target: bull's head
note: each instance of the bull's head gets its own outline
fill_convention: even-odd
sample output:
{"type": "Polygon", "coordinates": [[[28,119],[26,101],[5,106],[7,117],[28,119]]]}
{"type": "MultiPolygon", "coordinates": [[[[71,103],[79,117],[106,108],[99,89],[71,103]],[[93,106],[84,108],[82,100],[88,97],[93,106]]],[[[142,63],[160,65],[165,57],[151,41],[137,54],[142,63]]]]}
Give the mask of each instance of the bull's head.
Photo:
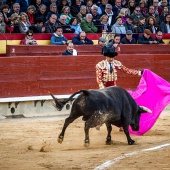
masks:
{"type": "Polygon", "coordinates": [[[149,109],[143,106],[139,106],[138,109],[137,113],[135,114],[132,123],[131,121],[131,126],[133,131],[139,131],[139,126],[140,118],[142,113],[151,113],[153,112],[149,109]]]}

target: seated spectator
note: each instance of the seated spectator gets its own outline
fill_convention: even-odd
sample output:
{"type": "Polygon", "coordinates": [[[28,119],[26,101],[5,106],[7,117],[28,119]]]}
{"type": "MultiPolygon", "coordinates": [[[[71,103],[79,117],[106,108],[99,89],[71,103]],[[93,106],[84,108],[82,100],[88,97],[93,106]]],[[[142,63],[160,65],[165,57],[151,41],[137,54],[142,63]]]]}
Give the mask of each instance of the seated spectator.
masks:
{"type": "Polygon", "coordinates": [[[162,38],[163,38],[163,33],[160,31],[159,30],[156,34],[156,36],[155,40],[156,40],[158,44],[164,44],[164,42],[162,38]]]}
{"type": "MultiPolygon", "coordinates": [[[[87,0],[86,3],[86,9],[87,13],[90,13],[91,11],[91,9],[93,5],[93,0],[87,0]]],[[[98,9],[97,8],[97,10],[98,10],[98,9]]]]}
{"type": "Polygon", "coordinates": [[[137,33],[144,33],[145,28],[146,30],[146,25],[145,18],[144,17],[140,17],[137,24],[137,27],[135,27],[134,32],[137,33]]]}
{"type": "Polygon", "coordinates": [[[160,23],[164,22],[165,20],[165,16],[170,12],[167,6],[165,6],[165,8],[164,6],[161,14],[160,17],[160,23]]]}
{"type": "Polygon", "coordinates": [[[134,12],[136,4],[135,5],[135,0],[129,0],[128,3],[127,8],[129,17],[133,12],[134,12]]]}
{"type": "Polygon", "coordinates": [[[0,33],[2,34],[6,32],[6,25],[4,21],[3,15],[0,11],[0,33]]]}
{"type": "Polygon", "coordinates": [[[34,26],[34,31],[33,29],[34,33],[44,33],[45,31],[45,27],[43,25],[43,20],[40,16],[40,18],[38,18],[37,17],[36,22],[34,26]]]}
{"type": "Polygon", "coordinates": [[[50,18],[49,17],[49,21],[48,19],[44,24],[45,29],[45,33],[54,33],[56,30],[56,28],[58,25],[56,21],[57,21],[57,15],[56,14],[52,14],[50,18]]]}
{"type": "Polygon", "coordinates": [[[109,48],[113,47],[112,46],[116,48],[120,43],[121,45],[120,39],[121,41],[121,37],[120,34],[115,34],[114,39],[109,40],[109,44],[108,42],[107,47],[109,48]]]}
{"type": "Polygon", "coordinates": [[[82,5],[82,1],[80,0],[76,0],[76,4],[73,4],[70,9],[70,11],[73,17],[77,17],[77,15],[80,11],[81,5],[82,5]]]}
{"type": "Polygon", "coordinates": [[[62,53],[62,55],[66,55],[77,56],[78,54],[76,50],[74,48],[74,44],[71,42],[70,42],[66,44],[67,46],[67,50],[66,51],[62,53]]]}
{"type": "Polygon", "coordinates": [[[141,10],[142,15],[144,16],[148,13],[148,9],[147,4],[145,0],[141,0],[139,3],[139,6],[141,10]]]}
{"type": "Polygon", "coordinates": [[[126,30],[124,25],[122,23],[122,17],[121,16],[117,16],[115,20],[116,20],[116,23],[113,25],[111,29],[114,34],[126,34],[126,30]]]}
{"type": "Polygon", "coordinates": [[[70,7],[68,6],[64,6],[62,10],[62,12],[60,16],[65,15],[66,17],[66,24],[69,24],[71,18],[73,18],[73,17],[70,12],[70,7]]]}
{"type": "Polygon", "coordinates": [[[1,9],[1,13],[3,14],[4,21],[6,25],[9,25],[10,24],[9,17],[10,16],[9,11],[10,10],[8,5],[6,4],[4,4],[1,9]]]}
{"type": "Polygon", "coordinates": [[[156,27],[156,21],[155,17],[151,16],[147,18],[146,28],[150,30],[152,33],[153,34],[154,34],[158,31],[158,27],[156,27]]]}
{"type": "Polygon", "coordinates": [[[92,19],[93,17],[92,21],[97,28],[99,27],[97,27],[100,23],[100,19],[101,15],[98,14],[98,6],[97,5],[93,5],[91,8],[91,12],[90,12],[92,15],[92,19]]]}
{"type": "Polygon", "coordinates": [[[159,29],[161,32],[166,33],[170,33],[170,13],[168,13],[165,17],[165,21],[160,24],[159,29]]]}
{"type": "Polygon", "coordinates": [[[62,12],[63,7],[68,6],[69,6],[68,0],[60,0],[58,6],[58,13],[61,14],[62,12]]]}
{"type": "Polygon", "coordinates": [[[131,16],[127,16],[126,22],[122,24],[125,26],[126,31],[129,30],[131,30],[134,34],[134,29],[138,26],[134,26],[132,23],[133,18],[131,16]]]}
{"type": "Polygon", "coordinates": [[[66,44],[68,40],[64,37],[63,32],[63,30],[61,26],[59,26],[56,28],[56,32],[54,33],[53,34],[51,38],[51,44],[56,45],[62,45],[66,44]]]}
{"type": "Polygon", "coordinates": [[[19,26],[20,15],[16,14],[18,13],[14,13],[10,16],[9,20],[10,18],[10,33],[20,33],[19,26]]]}
{"type": "Polygon", "coordinates": [[[86,37],[86,33],[83,31],[80,33],[78,33],[80,34],[74,37],[73,38],[72,40],[73,44],[79,45],[88,44],[93,44],[93,41],[89,39],[86,37]]]}
{"type": "Polygon", "coordinates": [[[32,5],[31,4],[31,1],[27,0],[28,1],[24,0],[16,0],[15,2],[20,4],[20,12],[22,12],[26,13],[27,11],[28,6],[32,5]]]}
{"type": "Polygon", "coordinates": [[[104,37],[100,37],[98,41],[98,45],[101,45],[102,46],[102,50],[104,46],[105,46],[106,40],[104,37]]]}
{"type": "Polygon", "coordinates": [[[79,24],[78,23],[76,18],[75,17],[71,18],[70,23],[70,27],[76,31],[73,33],[78,34],[81,32],[82,32],[82,30],[79,24]]]}
{"type": "Polygon", "coordinates": [[[123,44],[136,44],[136,39],[132,37],[133,34],[131,30],[127,30],[126,35],[124,38],[122,38],[120,42],[123,44]]]}
{"type": "Polygon", "coordinates": [[[30,4],[35,5],[33,6],[37,9],[35,10],[38,11],[40,7],[40,6],[43,2],[43,0],[35,0],[30,4]]]}
{"type": "Polygon", "coordinates": [[[97,28],[92,21],[92,15],[91,14],[87,14],[86,17],[86,19],[83,19],[81,22],[80,26],[83,31],[87,33],[97,33],[98,29],[97,28]]]}
{"type": "Polygon", "coordinates": [[[75,31],[75,29],[71,28],[69,24],[66,24],[66,19],[68,18],[64,15],[61,15],[58,21],[58,25],[60,25],[63,29],[63,33],[74,33],[75,31]]]}
{"type": "Polygon", "coordinates": [[[21,33],[25,33],[30,29],[31,25],[31,23],[29,21],[28,16],[25,12],[21,12],[20,15],[19,28],[19,29],[21,33]]]}
{"type": "Polygon", "coordinates": [[[138,44],[157,44],[157,40],[156,42],[151,36],[152,33],[149,29],[145,29],[144,32],[144,34],[138,38],[138,44]]]}
{"type": "Polygon", "coordinates": [[[103,15],[102,15],[100,19],[100,23],[102,27],[100,27],[102,28],[98,27],[99,30],[98,31],[99,33],[104,32],[111,32],[111,27],[108,23],[109,17],[105,14],[103,15]]]}
{"type": "Polygon", "coordinates": [[[13,13],[17,13],[19,16],[20,12],[20,4],[19,3],[15,3],[12,5],[12,9],[10,11],[9,15],[10,17],[13,13]]]}
{"type": "Polygon", "coordinates": [[[37,19],[38,18],[42,18],[43,19],[43,23],[44,23],[48,20],[46,20],[47,16],[45,15],[47,15],[46,10],[47,12],[47,8],[45,4],[41,4],[39,7],[39,10],[35,12],[35,23],[37,19]]]}
{"type": "MultiPolygon", "coordinates": [[[[58,17],[57,18],[59,17],[57,6],[56,3],[51,3],[50,6],[50,10],[47,14],[46,20],[48,20],[52,14],[54,14],[58,17]]],[[[47,8],[48,8],[48,7],[47,6],[47,8]]]]}
{"type": "Polygon", "coordinates": [[[34,5],[30,5],[27,10],[27,13],[29,21],[31,24],[31,25],[35,24],[35,15],[36,9],[34,5]]]}
{"type": "Polygon", "coordinates": [[[122,23],[125,23],[126,21],[128,16],[128,12],[127,8],[121,8],[120,12],[119,12],[118,16],[121,16],[122,18],[122,23]]]}
{"type": "Polygon", "coordinates": [[[80,22],[81,24],[82,19],[85,19],[86,15],[86,6],[84,5],[83,4],[80,8],[80,12],[78,13],[76,17],[79,24],[80,22]]]}
{"type": "Polygon", "coordinates": [[[32,30],[28,30],[26,33],[25,39],[21,40],[20,44],[23,45],[37,45],[37,41],[33,38],[33,31],[32,30]]]}

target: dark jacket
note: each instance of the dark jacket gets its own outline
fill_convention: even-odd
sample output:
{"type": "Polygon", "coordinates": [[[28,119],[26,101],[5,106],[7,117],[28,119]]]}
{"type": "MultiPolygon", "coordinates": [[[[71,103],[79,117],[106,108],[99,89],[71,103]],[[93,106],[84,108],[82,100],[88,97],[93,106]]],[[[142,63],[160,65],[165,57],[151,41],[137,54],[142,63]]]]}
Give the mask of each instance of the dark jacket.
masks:
{"type": "Polygon", "coordinates": [[[130,39],[132,40],[130,41],[125,37],[121,39],[121,43],[124,44],[136,44],[136,39],[134,38],[130,39]]]}
{"type": "Polygon", "coordinates": [[[66,51],[61,54],[64,55],[72,55],[74,54],[70,53],[67,49],[66,51]]]}
{"type": "Polygon", "coordinates": [[[143,34],[142,37],[141,35],[138,39],[138,44],[150,44],[149,41],[154,41],[154,40],[150,35],[149,39],[145,38],[143,34]]]}
{"type": "Polygon", "coordinates": [[[45,33],[54,33],[56,31],[57,23],[55,24],[50,23],[49,19],[48,22],[47,20],[44,24],[45,29],[45,33]]]}
{"type": "Polygon", "coordinates": [[[159,30],[163,33],[168,33],[167,27],[165,22],[162,22],[159,27],[159,30]]]}
{"type": "Polygon", "coordinates": [[[159,44],[164,44],[164,42],[161,38],[161,40],[158,40],[156,37],[155,39],[158,43],[159,44]]]}
{"type": "Polygon", "coordinates": [[[68,24],[63,24],[59,21],[58,20],[58,25],[60,25],[62,27],[63,31],[63,33],[74,33],[75,31],[75,29],[70,27],[70,25],[68,24]]]}
{"type": "Polygon", "coordinates": [[[93,44],[93,41],[87,38],[86,36],[85,41],[85,42],[84,44],[81,40],[80,42],[80,36],[78,35],[74,37],[73,36],[72,43],[75,44],[79,45],[88,44],[93,44]]]}

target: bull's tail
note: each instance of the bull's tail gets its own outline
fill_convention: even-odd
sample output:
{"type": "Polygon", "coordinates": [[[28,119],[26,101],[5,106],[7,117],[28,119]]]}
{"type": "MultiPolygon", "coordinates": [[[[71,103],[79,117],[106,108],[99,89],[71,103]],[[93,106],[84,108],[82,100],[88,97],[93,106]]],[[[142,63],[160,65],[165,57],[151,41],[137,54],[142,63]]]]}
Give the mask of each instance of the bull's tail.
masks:
{"type": "Polygon", "coordinates": [[[85,93],[88,91],[86,90],[80,90],[78,91],[73,94],[67,99],[63,101],[59,101],[51,92],[50,94],[54,100],[55,101],[54,106],[55,107],[60,111],[62,110],[65,104],[69,101],[76,95],[82,92],[85,93]]]}

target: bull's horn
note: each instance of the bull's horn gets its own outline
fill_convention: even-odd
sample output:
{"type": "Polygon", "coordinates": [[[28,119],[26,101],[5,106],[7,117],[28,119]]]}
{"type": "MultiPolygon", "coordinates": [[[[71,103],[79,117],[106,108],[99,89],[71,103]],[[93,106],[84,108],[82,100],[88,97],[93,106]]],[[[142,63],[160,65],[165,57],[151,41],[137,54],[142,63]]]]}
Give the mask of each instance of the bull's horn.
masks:
{"type": "Polygon", "coordinates": [[[152,111],[148,108],[144,106],[140,106],[140,108],[141,108],[147,112],[150,113],[152,113],[152,111]]]}

